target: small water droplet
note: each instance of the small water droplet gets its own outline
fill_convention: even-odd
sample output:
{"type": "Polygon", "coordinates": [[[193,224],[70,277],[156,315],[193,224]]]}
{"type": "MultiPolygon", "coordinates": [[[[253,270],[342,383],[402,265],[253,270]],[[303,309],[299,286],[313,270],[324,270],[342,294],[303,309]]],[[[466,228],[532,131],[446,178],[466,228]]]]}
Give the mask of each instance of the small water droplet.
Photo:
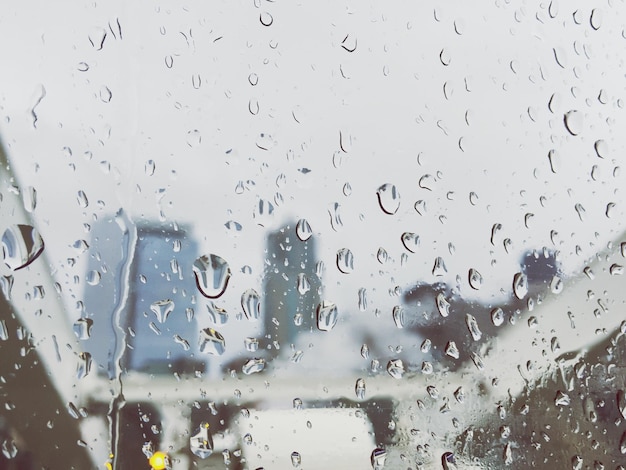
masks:
{"type": "Polygon", "coordinates": [[[576,456],[572,457],[571,462],[572,470],[582,470],[583,466],[583,462],[584,462],[582,457],[578,455],[574,455],[576,456]]]}
{"type": "Polygon", "coordinates": [[[379,187],[377,191],[377,195],[380,206],[384,213],[391,215],[395,214],[399,208],[400,204],[400,195],[395,185],[388,183],[379,187]]]}
{"type": "Polygon", "coordinates": [[[309,223],[306,219],[300,219],[296,225],[296,234],[298,238],[302,241],[307,241],[312,235],[312,229],[309,223]]]}
{"type": "Polygon", "coordinates": [[[79,206],[79,207],[84,208],[88,207],[89,204],[88,199],[85,192],[81,190],[79,190],[77,194],[77,202],[79,206]]]}
{"type": "Polygon", "coordinates": [[[31,213],[35,210],[37,203],[37,192],[35,188],[31,186],[29,186],[22,191],[22,196],[24,208],[27,212],[31,213]]]}
{"type": "Polygon", "coordinates": [[[594,148],[597,156],[600,158],[604,159],[609,157],[609,152],[608,145],[605,140],[599,139],[601,140],[597,140],[594,144],[594,148]]]}
{"type": "Polygon", "coordinates": [[[187,132],[187,136],[186,141],[188,146],[192,148],[196,147],[201,144],[201,134],[199,130],[195,129],[187,132]]]}
{"type": "Polygon", "coordinates": [[[214,355],[222,355],[225,351],[225,339],[220,333],[215,330],[211,328],[201,329],[199,343],[199,349],[202,353],[214,355]]]}
{"type": "Polygon", "coordinates": [[[448,50],[444,48],[445,49],[442,49],[439,55],[440,62],[445,66],[449,66],[451,62],[451,58],[450,54],[448,50]]]}
{"type": "Polygon", "coordinates": [[[472,289],[479,290],[482,286],[483,280],[482,276],[476,269],[472,268],[469,271],[468,276],[468,280],[470,285],[472,289]]]}
{"type": "Polygon", "coordinates": [[[383,470],[386,462],[387,454],[385,450],[380,448],[376,448],[376,449],[372,451],[370,459],[373,470],[383,470]]]}
{"type": "Polygon", "coordinates": [[[173,67],[173,58],[171,55],[167,55],[164,60],[167,68],[170,69],[173,67]]]}
{"type": "Polygon", "coordinates": [[[92,270],[87,273],[86,277],[86,281],[89,285],[94,286],[99,284],[101,279],[101,275],[99,271],[95,270],[92,270]]]}
{"type": "Polygon", "coordinates": [[[76,375],[77,379],[81,379],[87,376],[91,370],[92,362],[92,355],[88,352],[83,352],[78,355],[78,359],[76,375]]]}
{"type": "Polygon", "coordinates": [[[259,358],[252,358],[245,363],[242,367],[242,371],[245,375],[249,375],[261,372],[265,367],[266,363],[265,359],[259,358]]]}
{"type": "Polygon", "coordinates": [[[337,252],[336,259],[336,263],[339,270],[340,271],[345,274],[349,274],[353,272],[354,268],[354,258],[352,252],[346,248],[342,248],[337,252]]]}
{"type": "Polygon", "coordinates": [[[150,309],[156,316],[158,323],[164,323],[169,315],[174,309],[175,305],[171,299],[165,299],[154,302],[150,305],[150,309]]]}
{"type": "Polygon", "coordinates": [[[412,253],[416,253],[420,243],[420,239],[418,235],[414,233],[410,232],[404,232],[401,237],[402,243],[407,250],[412,253]]]}
{"type": "Polygon", "coordinates": [[[403,361],[400,359],[395,359],[389,361],[387,365],[387,371],[389,375],[396,379],[402,379],[405,372],[403,361]]]}
{"type": "Polygon", "coordinates": [[[144,170],[146,175],[149,176],[153,176],[156,168],[156,164],[155,164],[154,160],[148,160],[145,165],[144,170]]]}
{"type": "Polygon", "coordinates": [[[253,321],[257,321],[260,317],[260,309],[261,305],[260,298],[259,294],[253,289],[248,289],[242,294],[241,299],[241,305],[243,309],[245,315],[247,319],[253,321]]]}
{"type": "Polygon", "coordinates": [[[231,275],[231,271],[227,262],[219,256],[212,254],[199,257],[194,263],[192,268],[195,276],[197,287],[204,296],[208,298],[218,298],[225,292],[231,275]]]}
{"type": "Polygon", "coordinates": [[[105,103],[109,103],[111,101],[112,97],[112,93],[110,89],[108,87],[103,85],[100,89],[99,92],[99,96],[101,101],[105,103]]]}
{"type": "Polygon", "coordinates": [[[333,302],[324,301],[318,305],[317,310],[317,326],[320,331],[329,331],[333,329],[337,322],[338,318],[338,311],[336,306],[333,302]]]}
{"type": "Polygon", "coordinates": [[[214,324],[219,325],[225,324],[228,320],[228,314],[225,309],[221,308],[216,305],[211,301],[209,301],[206,306],[209,317],[214,324]]]}
{"type": "Polygon", "coordinates": [[[7,266],[14,271],[21,269],[29,265],[40,256],[44,249],[44,244],[43,240],[36,229],[29,225],[18,224],[8,227],[3,234],[1,241],[4,261],[7,266]]]}
{"type": "Polygon", "coordinates": [[[193,454],[202,459],[208,458],[214,452],[214,446],[209,423],[202,422],[199,427],[196,433],[190,437],[190,449],[193,454]]]}
{"type": "Polygon", "coordinates": [[[558,48],[553,48],[554,56],[557,63],[560,67],[565,68],[567,67],[567,63],[568,63],[566,51],[561,47],[556,47],[558,48]]]}
{"type": "MultiPolygon", "coordinates": [[[[3,454],[6,458],[10,460],[15,458],[18,454],[18,450],[12,438],[7,438],[3,440],[1,449],[3,454]]],[[[12,464],[7,464],[10,466],[12,464]]]]}
{"type": "Polygon", "coordinates": [[[357,47],[357,41],[356,37],[350,34],[347,34],[344,38],[341,43],[341,47],[348,52],[352,53],[356,51],[357,47]]]}
{"type": "Polygon", "coordinates": [[[367,307],[367,292],[365,288],[360,288],[358,292],[358,305],[359,311],[363,312],[366,311],[367,307]]]}
{"type": "Polygon", "coordinates": [[[337,203],[332,203],[329,209],[330,220],[332,229],[337,232],[343,227],[343,223],[341,215],[341,206],[337,203]]]}
{"type": "Polygon", "coordinates": [[[437,277],[442,276],[446,273],[447,273],[447,269],[444,261],[442,257],[437,257],[435,260],[432,270],[432,275],[437,277]]]}
{"type": "Polygon", "coordinates": [[[445,350],[445,354],[455,359],[459,359],[460,355],[460,353],[456,344],[454,341],[449,341],[446,345],[445,350]]]}
{"type": "Polygon", "coordinates": [[[450,311],[450,304],[445,297],[443,293],[439,293],[436,297],[436,303],[439,314],[443,317],[447,317],[449,315],[450,311]]]}
{"type": "Polygon", "coordinates": [[[583,117],[582,113],[576,110],[571,110],[564,114],[564,123],[566,127],[570,134],[574,136],[578,135],[582,132],[583,128],[583,117]]]}
{"type": "Polygon", "coordinates": [[[107,32],[104,28],[98,27],[94,27],[90,32],[88,36],[89,41],[93,48],[97,50],[102,50],[105,40],[107,36],[107,32]]]}
{"type": "Polygon", "coordinates": [[[555,405],[558,406],[569,406],[571,401],[569,395],[559,390],[556,394],[554,401],[555,405]]]}

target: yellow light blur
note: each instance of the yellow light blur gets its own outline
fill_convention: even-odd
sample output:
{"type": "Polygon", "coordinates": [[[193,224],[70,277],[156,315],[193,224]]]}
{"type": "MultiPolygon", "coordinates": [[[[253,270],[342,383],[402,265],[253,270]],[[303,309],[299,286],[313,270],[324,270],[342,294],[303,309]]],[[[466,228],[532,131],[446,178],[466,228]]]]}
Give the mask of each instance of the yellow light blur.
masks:
{"type": "Polygon", "coordinates": [[[153,470],[165,470],[167,467],[167,455],[164,453],[160,451],[156,452],[150,457],[149,462],[153,470]]]}

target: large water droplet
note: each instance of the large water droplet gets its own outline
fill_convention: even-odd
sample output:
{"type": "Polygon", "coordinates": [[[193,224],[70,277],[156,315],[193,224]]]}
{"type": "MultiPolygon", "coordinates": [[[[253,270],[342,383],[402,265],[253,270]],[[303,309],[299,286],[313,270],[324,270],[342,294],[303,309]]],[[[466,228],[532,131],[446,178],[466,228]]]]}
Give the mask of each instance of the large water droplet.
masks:
{"type": "Polygon", "coordinates": [[[320,331],[329,331],[333,329],[337,322],[338,316],[338,312],[337,308],[335,304],[331,302],[324,301],[318,305],[317,310],[317,326],[320,331]]]}
{"type": "Polygon", "coordinates": [[[296,225],[296,234],[298,238],[302,241],[307,241],[312,235],[312,229],[309,223],[306,219],[300,219],[296,225]]]}
{"type": "Polygon", "coordinates": [[[379,187],[377,191],[377,195],[380,207],[387,214],[392,215],[396,213],[400,205],[400,195],[395,185],[388,183],[379,187]]]}
{"type": "Polygon", "coordinates": [[[336,259],[336,263],[338,268],[342,273],[347,274],[352,273],[354,269],[354,258],[352,252],[346,248],[342,248],[337,252],[336,259]]]}
{"type": "Polygon", "coordinates": [[[383,470],[385,465],[386,457],[387,459],[387,454],[385,450],[380,448],[377,448],[372,451],[370,459],[373,470],[383,470]]]}
{"type": "Polygon", "coordinates": [[[365,380],[361,378],[360,378],[356,380],[355,389],[356,398],[361,400],[365,398],[366,388],[365,380]]]}
{"type": "Polygon", "coordinates": [[[568,131],[574,136],[578,135],[582,132],[583,128],[583,114],[576,110],[571,110],[564,114],[564,123],[568,131]]]}
{"type": "Polygon", "coordinates": [[[212,254],[199,257],[194,263],[192,268],[195,276],[197,287],[204,296],[208,298],[218,298],[223,294],[227,287],[231,275],[231,271],[227,262],[219,256],[212,254]]]}
{"type": "Polygon", "coordinates": [[[470,314],[466,314],[466,324],[475,342],[481,339],[482,335],[482,333],[478,326],[477,320],[474,316],[470,314]]]}
{"type": "Polygon", "coordinates": [[[513,281],[513,290],[516,297],[521,300],[528,294],[528,281],[527,276],[523,273],[515,273],[513,281]]]}
{"type": "Polygon", "coordinates": [[[261,306],[259,294],[253,289],[248,289],[242,294],[241,299],[241,304],[245,315],[247,319],[253,321],[257,321],[260,317],[260,306],[261,306]]]}
{"type": "Polygon", "coordinates": [[[454,341],[449,341],[446,345],[445,350],[445,354],[455,359],[457,359],[460,357],[460,353],[456,344],[454,341]]]}
{"type": "Polygon", "coordinates": [[[437,257],[435,260],[432,270],[432,274],[437,277],[442,276],[446,273],[447,273],[447,269],[444,261],[442,257],[437,257]]]}
{"type": "Polygon", "coordinates": [[[263,358],[252,358],[245,363],[242,367],[242,372],[247,375],[261,372],[265,368],[266,362],[263,358]]]}
{"type": "Polygon", "coordinates": [[[594,8],[591,13],[590,18],[590,24],[594,30],[598,30],[601,27],[603,18],[603,11],[597,8],[594,8]]]}
{"type": "Polygon", "coordinates": [[[395,359],[389,361],[387,365],[387,371],[393,378],[398,379],[402,379],[405,372],[403,361],[400,359],[395,359]]]}
{"type": "Polygon", "coordinates": [[[410,232],[404,232],[401,237],[401,240],[404,246],[409,252],[414,253],[416,252],[419,246],[420,242],[419,236],[417,234],[410,232]]]}
{"type": "Polygon", "coordinates": [[[449,315],[450,311],[450,304],[445,297],[443,293],[439,293],[436,297],[436,303],[439,314],[443,317],[447,317],[449,315]]]}
{"type": "Polygon", "coordinates": [[[214,355],[222,355],[225,351],[225,339],[220,333],[215,330],[211,328],[201,329],[199,343],[199,350],[203,353],[214,355]]]}
{"type": "Polygon", "coordinates": [[[174,302],[170,299],[165,299],[154,302],[150,305],[150,310],[155,314],[157,319],[159,323],[164,323],[167,319],[170,313],[174,310],[175,306],[174,302]]]}
{"type": "Polygon", "coordinates": [[[300,467],[302,460],[301,456],[299,452],[294,451],[294,452],[291,453],[291,460],[292,466],[296,468],[300,467]]]}
{"type": "Polygon", "coordinates": [[[3,234],[1,239],[4,261],[9,268],[15,271],[23,268],[27,266],[37,259],[44,250],[44,244],[43,240],[36,229],[29,225],[18,224],[8,227],[3,234]]]}
{"type": "Polygon", "coordinates": [[[404,328],[405,322],[405,310],[400,306],[395,306],[393,309],[392,314],[394,322],[397,328],[404,328]]]}
{"type": "Polygon", "coordinates": [[[228,320],[228,314],[225,309],[219,307],[213,302],[209,301],[206,306],[209,317],[214,324],[219,325],[225,324],[228,320]]]}
{"type": "Polygon", "coordinates": [[[482,276],[476,269],[472,268],[469,271],[468,276],[468,280],[470,285],[473,289],[478,290],[482,287],[483,280],[482,276]]]}
{"type": "Polygon", "coordinates": [[[190,437],[190,449],[193,454],[202,459],[208,458],[214,452],[214,446],[209,424],[205,422],[202,422],[196,434],[190,437]]]}

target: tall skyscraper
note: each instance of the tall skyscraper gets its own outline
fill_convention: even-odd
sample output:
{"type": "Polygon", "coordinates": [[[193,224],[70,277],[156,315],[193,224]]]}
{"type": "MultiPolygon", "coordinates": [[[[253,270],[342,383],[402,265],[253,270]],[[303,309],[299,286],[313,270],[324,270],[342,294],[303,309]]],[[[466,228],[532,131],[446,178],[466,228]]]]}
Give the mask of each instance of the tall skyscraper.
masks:
{"type": "Polygon", "coordinates": [[[299,333],[310,331],[315,327],[315,312],[320,299],[321,282],[316,270],[316,241],[313,236],[304,241],[296,235],[295,224],[288,224],[268,235],[266,249],[266,267],[264,279],[264,335],[269,342],[271,358],[280,355],[280,350],[288,348],[289,344],[294,343],[299,333]]]}

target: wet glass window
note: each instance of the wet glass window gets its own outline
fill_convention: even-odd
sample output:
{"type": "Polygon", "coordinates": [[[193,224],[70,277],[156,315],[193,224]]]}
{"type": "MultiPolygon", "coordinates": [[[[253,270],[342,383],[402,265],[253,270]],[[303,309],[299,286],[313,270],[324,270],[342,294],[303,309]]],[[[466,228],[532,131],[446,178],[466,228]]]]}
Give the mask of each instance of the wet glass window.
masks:
{"type": "Polygon", "coordinates": [[[493,1],[478,5],[465,2],[290,2],[283,0],[82,3],[68,2],[7,5],[0,16],[0,335],[0,468],[27,470],[43,468],[166,469],[401,469],[522,468],[623,469],[626,461],[626,317],[624,313],[625,216],[623,59],[626,55],[626,10],[621,2],[493,1]]]}

